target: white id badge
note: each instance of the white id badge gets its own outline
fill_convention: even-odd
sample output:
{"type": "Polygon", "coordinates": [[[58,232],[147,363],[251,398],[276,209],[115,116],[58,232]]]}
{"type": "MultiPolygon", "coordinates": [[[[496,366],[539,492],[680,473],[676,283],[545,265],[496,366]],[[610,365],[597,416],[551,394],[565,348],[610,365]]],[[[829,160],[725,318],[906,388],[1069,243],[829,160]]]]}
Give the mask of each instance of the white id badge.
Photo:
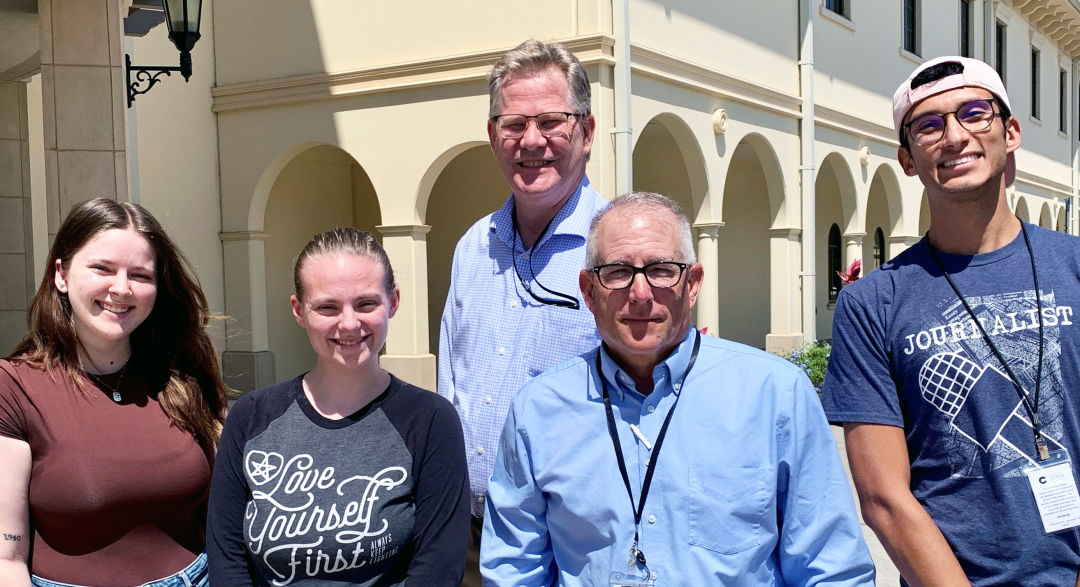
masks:
{"type": "Polygon", "coordinates": [[[1023,471],[1028,480],[1046,533],[1052,533],[1080,526],[1080,496],[1072,470],[1071,463],[1066,452],[1060,450],[1051,452],[1048,460],[1026,468],[1023,471]]]}
{"type": "Polygon", "coordinates": [[[647,571],[640,574],[632,572],[611,572],[609,580],[609,587],[654,587],[654,582],[647,571]]]}

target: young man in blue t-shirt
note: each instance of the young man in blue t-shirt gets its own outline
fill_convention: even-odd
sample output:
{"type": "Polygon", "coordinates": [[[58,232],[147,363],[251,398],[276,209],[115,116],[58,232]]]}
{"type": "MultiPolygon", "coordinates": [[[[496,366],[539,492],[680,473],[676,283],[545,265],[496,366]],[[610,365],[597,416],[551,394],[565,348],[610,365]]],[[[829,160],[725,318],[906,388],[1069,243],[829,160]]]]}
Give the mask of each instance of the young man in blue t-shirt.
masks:
{"type": "Polygon", "coordinates": [[[945,56],[922,64],[898,89],[894,97],[894,124],[900,140],[898,159],[908,176],[918,176],[925,187],[932,221],[926,238],[870,275],[842,290],[835,312],[832,355],[822,398],[829,420],[844,423],[847,450],[864,517],[877,534],[909,585],[1069,585],[1076,582],[1080,557],[1074,518],[1080,519],[1080,498],[1076,497],[1075,457],[1080,453],[1080,330],[1073,309],[1080,305],[1080,239],[1022,223],[1009,208],[1005,190],[1015,176],[1014,152],[1020,147],[1021,130],[998,74],[981,60],[945,56]],[[1044,498],[1040,482],[1052,477],[1056,473],[1058,502],[1044,498]]]}

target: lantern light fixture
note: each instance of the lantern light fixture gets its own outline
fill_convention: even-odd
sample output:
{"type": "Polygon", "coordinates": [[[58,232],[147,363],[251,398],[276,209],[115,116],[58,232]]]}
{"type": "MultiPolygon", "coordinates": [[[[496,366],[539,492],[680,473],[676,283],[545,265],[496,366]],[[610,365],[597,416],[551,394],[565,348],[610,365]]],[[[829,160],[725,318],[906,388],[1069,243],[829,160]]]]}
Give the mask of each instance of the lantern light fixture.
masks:
{"type": "Polygon", "coordinates": [[[178,71],[187,83],[192,73],[191,50],[200,37],[200,21],[202,0],[163,0],[162,4],[165,12],[165,20],[169,33],[169,37],[179,52],[179,66],[140,66],[132,65],[130,55],[125,55],[125,66],[127,81],[127,104],[129,108],[133,106],[135,96],[147,93],[160,79],[162,75],[170,76],[172,71],[178,71]]]}

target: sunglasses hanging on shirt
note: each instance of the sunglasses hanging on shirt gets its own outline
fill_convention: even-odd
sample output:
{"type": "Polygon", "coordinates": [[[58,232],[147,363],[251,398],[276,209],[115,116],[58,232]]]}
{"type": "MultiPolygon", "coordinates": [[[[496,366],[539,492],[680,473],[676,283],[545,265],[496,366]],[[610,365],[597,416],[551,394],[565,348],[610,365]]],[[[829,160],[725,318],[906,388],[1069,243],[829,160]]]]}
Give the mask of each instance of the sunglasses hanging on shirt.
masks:
{"type": "Polygon", "coordinates": [[[512,211],[512,225],[513,229],[512,242],[512,262],[515,273],[519,281],[525,290],[533,299],[542,304],[578,310],[580,305],[577,299],[573,296],[549,289],[540,282],[532,264],[535,250],[554,219],[550,220],[538,236],[532,247],[525,250],[528,256],[529,272],[533,281],[539,288],[558,299],[542,297],[533,292],[531,285],[520,274],[516,261],[517,256],[516,245],[518,238],[518,234],[516,218],[516,204],[512,211]]]}

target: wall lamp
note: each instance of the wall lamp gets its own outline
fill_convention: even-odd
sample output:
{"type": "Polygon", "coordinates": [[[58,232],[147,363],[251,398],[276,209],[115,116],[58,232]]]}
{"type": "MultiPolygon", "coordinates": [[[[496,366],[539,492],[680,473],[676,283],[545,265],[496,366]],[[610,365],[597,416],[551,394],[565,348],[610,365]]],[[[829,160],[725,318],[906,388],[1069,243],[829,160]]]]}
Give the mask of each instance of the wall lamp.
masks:
{"type": "Polygon", "coordinates": [[[190,51],[200,38],[200,20],[202,0],[162,0],[170,38],[180,53],[180,66],[132,66],[130,55],[125,55],[125,66],[127,81],[127,104],[129,108],[133,106],[135,96],[146,93],[160,80],[161,75],[171,75],[171,71],[179,71],[187,83],[192,73],[192,63],[190,51]]]}

